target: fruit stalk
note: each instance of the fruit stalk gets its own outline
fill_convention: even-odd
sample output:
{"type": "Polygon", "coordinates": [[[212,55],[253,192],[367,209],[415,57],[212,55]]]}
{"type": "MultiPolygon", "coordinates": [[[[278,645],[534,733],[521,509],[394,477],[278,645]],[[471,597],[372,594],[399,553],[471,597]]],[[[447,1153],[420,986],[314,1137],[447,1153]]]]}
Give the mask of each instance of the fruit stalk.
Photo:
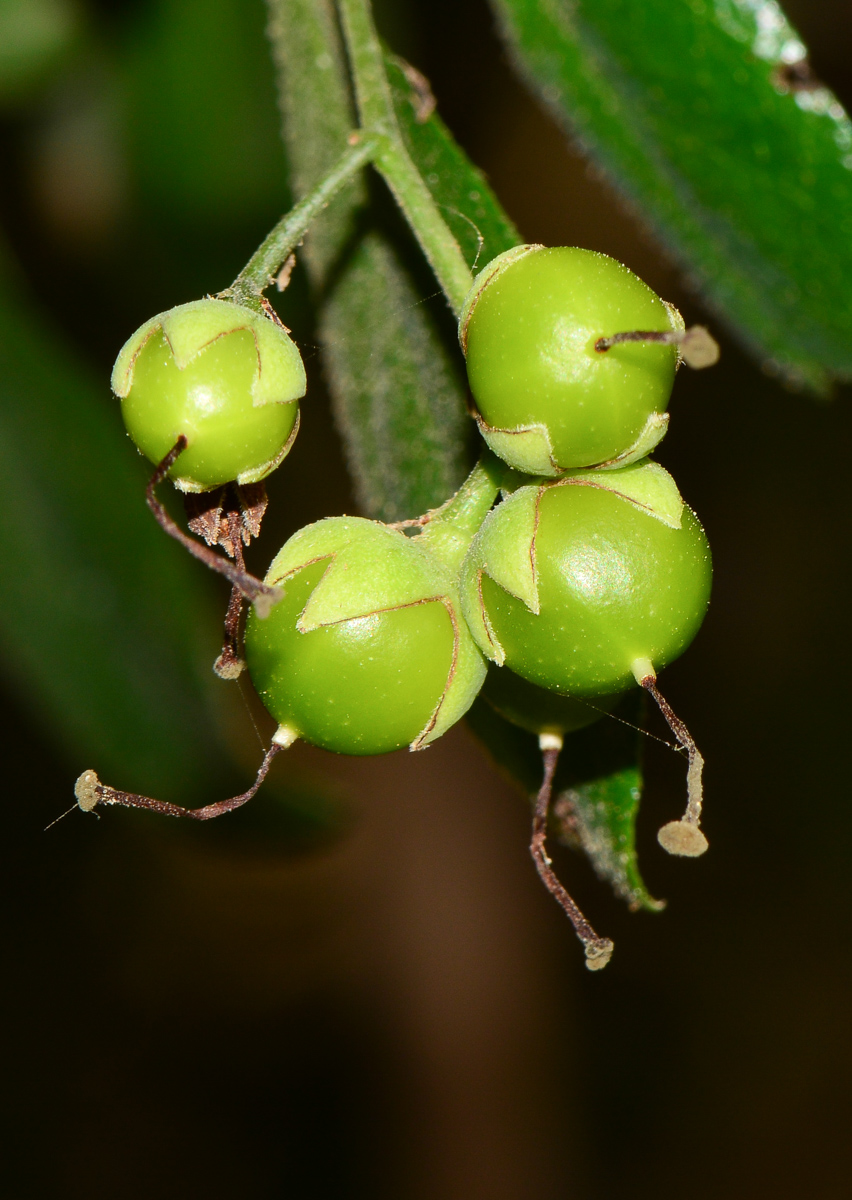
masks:
{"type": "Polygon", "coordinates": [[[443,219],[437,206],[406,149],[396,120],[380,42],[374,26],[368,0],[338,0],[338,7],[349,57],[361,125],[366,135],[376,135],[381,141],[373,163],[387,183],[429,262],[454,314],[459,315],[474,279],[456,240],[443,219]]]}
{"type": "Polygon", "coordinates": [[[373,159],[379,146],[379,139],[354,133],[351,138],[352,148],[343,154],[337,163],[314,190],[285,215],[270,232],[226,291],[219,294],[254,309],[261,294],[270,284],[290,254],[300,244],[311,224],[348,180],[367,163],[373,159]]]}
{"type": "Polygon", "coordinates": [[[418,540],[455,573],[459,571],[470,544],[497,498],[502,483],[510,469],[487,448],[483,448],[477,463],[459,489],[444,505],[419,519],[417,523],[424,525],[418,540]]]}
{"type": "Polygon", "coordinates": [[[606,966],[613,952],[612,940],[599,937],[570,895],[556,876],[546,849],[547,822],[554,778],[563,740],[560,735],[542,734],[540,739],[544,768],[543,780],[535,801],[530,852],[541,880],[569,918],[579,939],[584,946],[587,969],[597,971],[606,966]]]}

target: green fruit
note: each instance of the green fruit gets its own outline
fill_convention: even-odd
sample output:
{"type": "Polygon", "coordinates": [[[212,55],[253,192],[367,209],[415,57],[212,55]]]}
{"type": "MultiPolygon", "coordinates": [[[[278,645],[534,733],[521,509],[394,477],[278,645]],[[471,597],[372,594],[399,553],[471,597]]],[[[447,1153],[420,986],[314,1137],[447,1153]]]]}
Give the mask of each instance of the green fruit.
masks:
{"type": "Polygon", "coordinates": [[[583,249],[519,246],[494,260],[478,275],[461,315],[460,334],[480,429],[492,450],[515,468],[530,474],[553,476],[565,470],[596,465],[620,465],[644,457],[665,434],[668,418],[665,413],[679,360],[676,346],[645,342],[623,343],[602,353],[594,347],[599,338],[626,331],[681,331],[684,327],[680,315],[627,268],[608,255],[583,249]]]}
{"type": "Polygon", "coordinates": [[[488,515],[462,567],[463,612],[483,653],[532,682],[566,695],[591,696],[618,692],[636,683],[636,673],[662,667],[683,652],[700,627],[709,599],[711,572],[709,546],[697,519],[683,503],[671,477],[657,464],[646,462],[610,472],[577,472],[557,482],[523,486],[488,515]]]}
{"type": "Polygon", "coordinates": [[[501,667],[491,664],[480,694],[506,720],[531,733],[561,735],[580,730],[592,724],[611,709],[618,699],[618,695],[589,697],[587,701],[559,694],[529,682],[505,666],[501,667]]]}
{"type": "Polygon", "coordinates": [[[283,588],[285,594],[263,621],[251,612],[244,640],[250,676],[266,706],[280,724],[276,739],[287,745],[298,737],[328,750],[355,755],[380,754],[409,745],[418,750],[437,738],[463,715],[480,689],[486,666],[461,616],[454,575],[419,541],[379,523],[357,518],[329,518],[303,529],[287,542],[271,565],[265,583],[283,588]]]}
{"type": "Polygon", "coordinates": [[[112,376],[113,391],[122,399],[122,414],[129,434],[141,452],[158,464],[183,434],[189,443],[169,473],[177,488],[187,492],[203,492],[233,480],[243,485],[263,480],[287,455],[298,430],[298,399],[305,394],[306,378],[299,351],[280,325],[228,301],[205,299],[177,307],[148,321],[131,337],[118,356],[112,376]]]}

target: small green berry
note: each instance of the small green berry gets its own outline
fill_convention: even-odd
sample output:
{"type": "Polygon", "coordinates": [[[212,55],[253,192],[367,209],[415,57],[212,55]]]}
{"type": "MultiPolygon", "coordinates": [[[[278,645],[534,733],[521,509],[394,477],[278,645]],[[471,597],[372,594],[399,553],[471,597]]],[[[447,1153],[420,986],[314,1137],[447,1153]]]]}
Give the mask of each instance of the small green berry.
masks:
{"type": "Polygon", "coordinates": [[[148,321],[129,339],[117,358],[112,377],[113,391],[122,399],[122,413],[128,433],[141,452],[158,464],[183,434],[189,443],[169,474],[176,486],[187,493],[205,491],[231,481],[246,485],[264,479],[287,455],[298,430],[298,399],[305,394],[306,379],[300,353],[281,325],[228,301],[205,299],[177,307],[148,321]]]}
{"type": "Polygon", "coordinates": [[[279,724],[278,740],[288,743],[298,737],[331,751],[359,755],[387,753],[407,745],[418,750],[437,738],[463,715],[480,689],[486,667],[461,615],[456,583],[451,572],[420,542],[382,524],[358,518],[336,517],[308,526],[288,541],[274,560],[264,582],[284,589],[285,596],[264,620],[250,613],[244,642],[249,672],[262,700],[279,724]]]}
{"type": "Polygon", "coordinates": [[[462,569],[462,597],[465,616],[484,654],[532,682],[566,695],[589,696],[618,692],[636,683],[636,663],[657,670],[681,654],[699,629],[708,603],[711,577],[710,553],[704,533],[692,512],[682,502],[673,480],[661,467],[648,461],[615,471],[574,473],[557,482],[523,486],[489,514],[471,547],[462,569]]]}
{"type": "Polygon", "coordinates": [[[605,254],[577,248],[516,247],[489,263],[476,279],[461,315],[460,334],[480,429],[492,450],[515,468],[530,474],[553,476],[565,470],[603,464],[622,464],[644,457],[665,434],[668,418],[665,414],[679,357],[676,345],[637,341],[620,343],[602,352],[595,344],[602,338],[626,331],[653,331],[677,335],[684,328],[681,316],[626,267],[605,254]]]}

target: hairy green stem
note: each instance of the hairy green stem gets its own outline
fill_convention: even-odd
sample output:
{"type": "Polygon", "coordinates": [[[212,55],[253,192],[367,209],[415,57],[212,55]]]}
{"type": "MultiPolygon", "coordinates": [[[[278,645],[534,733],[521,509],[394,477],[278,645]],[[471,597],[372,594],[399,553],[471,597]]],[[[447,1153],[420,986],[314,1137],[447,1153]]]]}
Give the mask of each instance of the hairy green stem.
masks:
{"type": "Polygon", "coordinates": [[[368,0],[337,0],[348,51],[361,124],[366,133],[379,135],[381,142],[374,164],[385,179],[427,258],[454,313],[458,316],[472,284],[472,276],[458,244],[442,217],[437,206],[406,149],[396,119],[381,46],[373,22],[368,0]]]}
{"type": "Polygon", "coordinates": [[[226,293],[238,303],[257,299],[270,284],[290,254],[300,243],[311,224],[341,188],[355,173],[375,156],[380,144],[379,138],[355,134],[359,139],[358,143],[345,153],[317,187],[278,222],[252,256],[226,293]]]}
{"type": "Polygon", "coordinates": [[[511,469],[488,449],[484,448],[475,466],[457,492],[443,506],[425,515],[423,532],[418,535],[418,540],[427,545],[440,560],[455,572],[459,569],[471,542],[497,498],[504,479],[511,469]]]}

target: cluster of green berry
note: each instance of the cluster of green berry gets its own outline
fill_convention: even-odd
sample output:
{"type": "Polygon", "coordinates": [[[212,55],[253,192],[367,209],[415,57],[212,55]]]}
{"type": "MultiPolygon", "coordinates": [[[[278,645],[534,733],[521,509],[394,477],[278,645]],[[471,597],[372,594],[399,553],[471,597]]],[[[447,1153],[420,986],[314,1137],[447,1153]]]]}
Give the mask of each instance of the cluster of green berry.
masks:
{"type": "Polygon", "coordinates": [[[612,943],[596,936],[553,875],[543,844],[550,788],[562,736],[600,717],[620,693],[639,684],[655,696],[677,738],[690,753],[690,799],[684,819],[663,828],[660,841],[673,853],[698,854],[707,846],[699,827],[701,760],[690,736],[656,689],[656,672],[684,651],[702,622],[710,589],[710,556],[704,533],[667,471],[646,457],[666,431],[668,398],[681,360],[700,367],[714,360],[715,345],[705,330],[685,330],[679,314],[625,267],[602,253],[525,244],[497,257],[478,275],[462,312],[459,330],[478,424],[487,446],[466,483],[443,507],[395,527],[356,517],[329,517],[299,531],[281,548],[262,583],[246,573],[241,548],[257,532],[265,503],[261,482],[286,456],[298,431],[298,401],[307,387],[300,353],[275,315],[212,297],[160,314],[135,333],[118,356],[112,380],[130,437],[157,468],[148,491],[148,502],[166,529],[233,582],[224,645],[215,670],[229,679],[245,666],[278,728],[254,786],[240,796],[192,811],[107,787],[89,770],[77,782],[79,805],[123,804],[206,820],[237,807],[256,792],[274,754],[300,738],[333,752],[361,755],[428,746],[462,717],[480,691],[505,718],[539,735],[546,767],[536,811],[532,850],[542,878],[572,918],[594,969],[607,963],[612,943]],[[166,474],[185,493],[193,538],[177,528],[153,493],[166,474]],[[239,615],[245,597],[253,603],[242,635],[239,615]]]}

